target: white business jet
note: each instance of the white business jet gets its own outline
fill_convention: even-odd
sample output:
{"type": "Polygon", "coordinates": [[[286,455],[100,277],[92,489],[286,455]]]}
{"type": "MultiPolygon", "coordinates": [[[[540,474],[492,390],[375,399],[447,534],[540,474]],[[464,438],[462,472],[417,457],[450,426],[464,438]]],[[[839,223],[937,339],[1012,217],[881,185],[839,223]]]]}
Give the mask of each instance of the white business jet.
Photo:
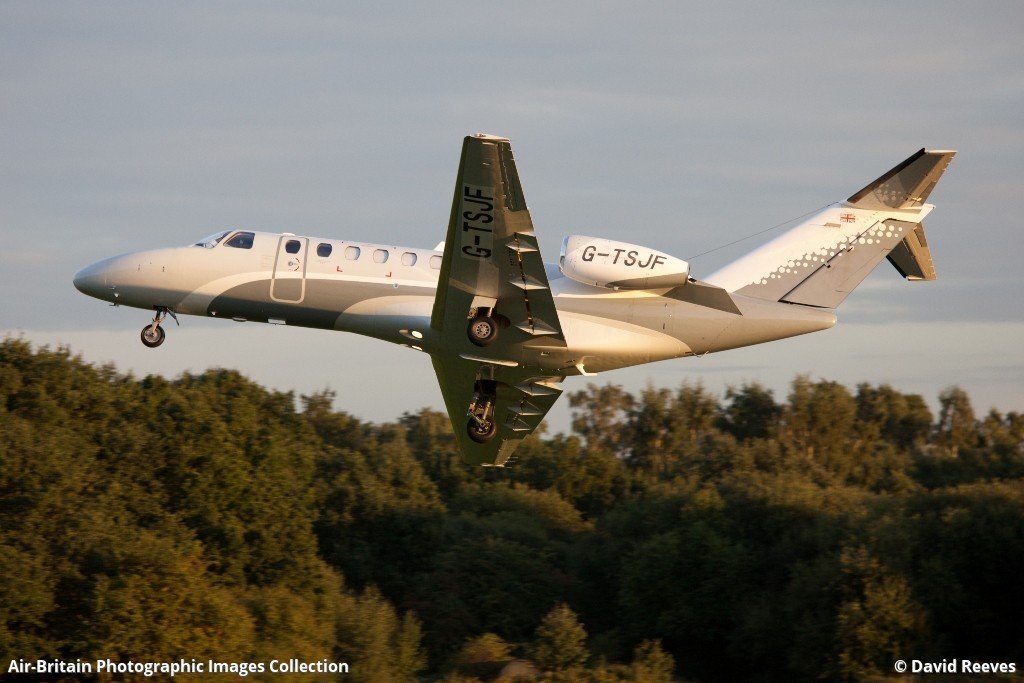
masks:
{"type": "Polygon", "coordinates": [[[112,303],[156,311],[153,320],[141,332],[142,343],[152,348],[164,343],[164,316],[184,314],[354,332],[406,346],[430,354],[461,451],[469,463],[503,467],[521,440],[532,433],[560,394],[563,379],[645,363],[726,350],[827,329],[836,323],[834,310],[885,256],[908,280],[932,280],[936,275],[921,221],[935,208],[925,201],[956,152],[921,150],[843,202],[830,205],[764,245],[703,279],[693,277],[687,262],[652,249],[602,238],[571,236],[565,239],[557,265],[543,263],[508,139],[480,134],[465,137],[446,240],[434,251],[248,230],[223,230],[190,246],[138,252],[103,260],[76,273],[73,283],[81,292],[112,303]]]}

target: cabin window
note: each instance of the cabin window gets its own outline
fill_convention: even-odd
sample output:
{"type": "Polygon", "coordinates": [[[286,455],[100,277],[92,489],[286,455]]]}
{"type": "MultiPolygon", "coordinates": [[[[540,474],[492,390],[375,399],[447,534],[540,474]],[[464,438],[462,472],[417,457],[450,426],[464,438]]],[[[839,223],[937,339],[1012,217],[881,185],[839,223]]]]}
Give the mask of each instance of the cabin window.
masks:
{"type": "Polygon", "coordinates": [[[250,249],[253,247],[254,239],[254,233],[250,232],[238,232],[225,243],[226,246],[231,247],[245,249],[250,249]]]}
{"type": "Polygon", "coordinates": [[[374,262],[381,264],[386,263],[389,257],[389,251],[382,249],[376,249],[373,254],[373,258],[374,262]]]}
{"type": "Polygon", "coordinates": [[[439,270],[442,264],[442,257],[438,255],[433,255],[430,259],[430,266],[432,269],[439,270]]]}
{"type": "Polygon", "coordinates": [[[348,260],[359,260],[361,253],[361,249],[356,246],[348,246],[345,251],[345,258],[348,260]]]}
{"type": "Polygon", "coordinates": [[[415,266],[417,259],[417,255],[414,253],[408,252],[403,253],[401,261],[404,266],[415,266]]]}
{"type": "Polygon", "coordinates": [[[285,251],[290,254],[296,254],[300,251],[301,243],[297,240],[288,240],[285,245],[285,251]]]}
{"type": "Polygon", "coordinates": [[[332,245],[327,243],[318,244],[316,252],[319,257],[326,258],[330,256],[332,252],[332,245]]]}

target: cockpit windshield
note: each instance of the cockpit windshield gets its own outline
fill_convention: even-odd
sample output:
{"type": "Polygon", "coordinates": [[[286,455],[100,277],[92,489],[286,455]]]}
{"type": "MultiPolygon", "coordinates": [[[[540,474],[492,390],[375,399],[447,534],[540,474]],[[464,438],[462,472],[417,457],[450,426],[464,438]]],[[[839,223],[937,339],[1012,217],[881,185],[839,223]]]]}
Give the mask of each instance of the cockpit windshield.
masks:
{"type": "Polygon", "coordinates": [[[223,231],[221,232],[215,233],[201,240],[193,245],[194,246],[210,249],[214,247],[222,241],[231,231],[223,231]]]}

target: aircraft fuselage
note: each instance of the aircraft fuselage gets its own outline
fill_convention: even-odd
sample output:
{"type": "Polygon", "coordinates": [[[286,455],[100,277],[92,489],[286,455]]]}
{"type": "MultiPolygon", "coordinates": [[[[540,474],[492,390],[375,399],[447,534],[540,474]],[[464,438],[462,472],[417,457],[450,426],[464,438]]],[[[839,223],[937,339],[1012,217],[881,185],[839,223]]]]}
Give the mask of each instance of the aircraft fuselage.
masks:
{"type": "MultiPolygon", "coordinates": [[[[130,253],[101,261],[78,272],[73,283],[82,293],[120,305],[149,309],[165,308],[174,313],[352,332],[432,353],[439,341],[429,327],[442,258],[442,252],[254,231],[233,231],[198,245],[130,253]]],[[[644,363],[744,346],[830,328],[836,321],[834,312],[734,295],[729,305],[690,296],[687,287],[665,290],[621,291],[586,285],[563,276],[556,265],[545,265],[567,346],[530,350],[529,357],[509,359],[518,363],[568,374],[593,373],[644,363]]]]}

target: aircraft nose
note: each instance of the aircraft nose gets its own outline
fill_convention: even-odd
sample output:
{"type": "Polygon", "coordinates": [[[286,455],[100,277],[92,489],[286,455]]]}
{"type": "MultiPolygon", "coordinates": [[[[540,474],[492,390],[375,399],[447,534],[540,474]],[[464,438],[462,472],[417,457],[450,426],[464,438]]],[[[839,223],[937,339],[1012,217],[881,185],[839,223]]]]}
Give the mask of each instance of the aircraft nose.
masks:
{"type": "Polygon", "coordinates": [[[106,261],[100,261],[78,271],[74,276],[73,282],[75,287],[84,294],[95,297],[101,297],[106,288],[106,261]]]}

